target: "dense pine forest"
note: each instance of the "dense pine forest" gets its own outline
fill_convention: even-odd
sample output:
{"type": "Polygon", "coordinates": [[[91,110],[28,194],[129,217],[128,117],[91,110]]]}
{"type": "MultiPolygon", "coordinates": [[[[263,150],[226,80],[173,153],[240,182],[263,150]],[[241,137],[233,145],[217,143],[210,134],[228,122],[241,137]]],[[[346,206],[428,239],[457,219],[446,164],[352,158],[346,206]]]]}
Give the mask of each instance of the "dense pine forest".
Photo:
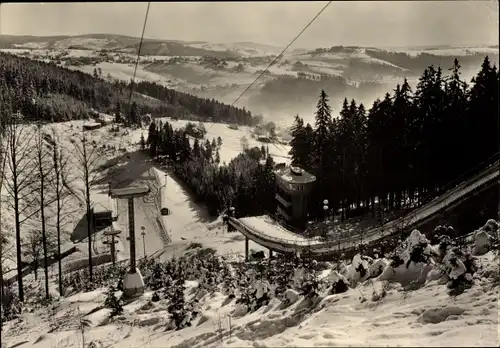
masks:
{"type": "Polygon", "coordinates": [[[340,109],[340,117],[332,118],[327,94],[322,91],[317,107],[315,127],[307,124],[297,115],[294,126],[291,155],[294,164],[307,168],[318,175],[318,183],[312,210],[318,217],[322,212],[322,200],[327,197],[334,209],[344,208],[346,215],[352,209],[374,207],[374,202],[380,201],[383,209],[393,210],[424,204],[426,200],[446,190],[458,177],[465,178],[468,172],[475,174],[474,168],[487,161],[498,152],[498,93],[499,73],[486,56],[478,74],[472,80],[470,85],[460,78],[460,65],[456,58],[448,76],[444,77],[441,67],[429,66],[420,77],[416,90],[412,91],[406,80],[383,98],[375,100],[369,111],[354,100],[345,99],[340,109]]]}
{"type": "Polygon", "coordinates": [[[211,120],[217,122],[228,122],[249,125],[254,119],[249,111],[217,102],[212,99],[204,99],[188,94],[175,91],[154,83],[142,82],[135,84],[131,107],[129,109],[130,83],[116,81],[112,83],[103,79],[96,69],[93,75],[60,67],[53,63],[47,63],[0,52],[0,115],[4,116],[12,112],[19,112],[28,120],[39,120],[55,122],[87,118],[91,108],[105,113],[125,116],[125,121],[138,122],[140,115],[148,113],[155,117],[168,115],[175,118],[202,120],[211,120]]]}

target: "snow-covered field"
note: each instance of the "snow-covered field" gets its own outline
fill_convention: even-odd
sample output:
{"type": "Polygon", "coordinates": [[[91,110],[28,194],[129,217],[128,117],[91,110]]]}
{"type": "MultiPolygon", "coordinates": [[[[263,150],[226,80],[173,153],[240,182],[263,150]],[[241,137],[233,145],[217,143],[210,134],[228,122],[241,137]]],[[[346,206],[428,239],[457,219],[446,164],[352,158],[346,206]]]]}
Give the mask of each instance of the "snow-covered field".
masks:
{"type": "Polygon", "coordinates": [[[202,42],[200,43],[189,43],[188,45],[192,47],[201,48],[216,51],[225,51],[230,50],[235,51],[245,56],[262,56],[275,55],[279,54],[282,50],[282,48],[272,46],[263,44],[258,44],[249,42],[221,43],[216,43],[202,42]]]}
{"type": "MultiPolygon", "coordinates": [[[[134,64],[110,63],[106,62],[102,62],[94,66],[86,66],[70,67],[71,69],[78,70],[91,74],[92,74],[95,68],[101,68],[103,76],[106,77],[108,73],[114,79],[126,81],[130,81],[133,77],[134,73],[134,64]]],[[[142,66],[138,66],[136,77],[136,81],[144,81],[153,82],[164,85],[168,86],[169,84],[168,80],[172,80],[170,79],[155,73],[144,70],[142,66]]]]}
{"type": "MultiPolygon", "coordinates": [[[[81,251],[81,255],[85,255],[86,249],[82,243],[74,243],[70,242],[71,237],[79,227],[85,211],[83,197],[84,190],[81,167],[77,162],[77,156],[69,156],[68,153],[75,153],[74,137],[81,135],[83,121],[48,125],[42,126],[42,133],[50,135],[52,139],[57,138],[64,157],[69,162],[66,166],[68,184],[71,189],[72,194],[65,199],[62,211],[62,233],[63,251],[70,246],[76,245],[81,251]]],[[[13,245],[14,235],[14,213],[12,207],[13,199],[8,193],[7,188],[11,181],[11,172],[7,169],[5,173],[5,180],[2,192],[2,234],[7,237],[9,245],[13,245]]],[[[21,227],[21,240],[27,241],[32,231],[39,227],[41,215],[37,214],[30,219],[26,220],[21,227]]],[[[33,126],[22,127],[22,137],[19,141],[28,141],[28,145],[23,145],[23,149],[36,149],[36,138],[33,134],[37,132],[33,126]]],[[[56,209],[54,203],[46,207],[45,212],[48,233],[52,235],[55,231],[55,223],[56,209]]],[[[96,205],[108,205],[107,197],[99,193],[98,187],[91,194],[96,205]]],[[[9,248],[5,266],[9,269],[9,260],[14,260],[13,248],[9,248]]],[[[99,161],[105,160],[106,153],[96,152],[94,158],[102,156],[99,161]]],[[[53,193],[49,187],[46,192],[46,200],[52,199],[53,193]]],[[[22,222],[30,215],[29,210],[19,216],[22,222]]],[[[32,194],[21,203],[26,204],[29,199],[33,200],[36,196],[32,194]]],[[[46,158],[51,161],[51,147],[46,158]]],[[[95,253],[103,252],[100,248],[96,248],[95,253]]],[[[18,156],[25,156],[21,152],[18,156]]],[[[20,147],[18,151],[24,151],[20,147]]],[[[44,142],[43,146],[49,145],[44,142]]]]}

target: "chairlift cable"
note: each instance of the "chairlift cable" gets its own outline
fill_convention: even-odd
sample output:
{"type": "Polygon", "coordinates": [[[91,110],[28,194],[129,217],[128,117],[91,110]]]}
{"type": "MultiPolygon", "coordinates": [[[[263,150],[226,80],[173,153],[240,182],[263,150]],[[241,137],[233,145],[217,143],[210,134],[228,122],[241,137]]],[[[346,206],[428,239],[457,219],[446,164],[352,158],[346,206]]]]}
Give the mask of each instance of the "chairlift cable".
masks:
{"type": "MultiPolygon", "coordinates": [[[[329,1],[309,22],[295,37],[281,52],[280,54],[276,56],[273,60],[266,68],[266,69],[261,72],[254,81],[249,84],[246,88],[235,100],[231,105],[232,107],[237,102],[238,102],[243,95],[268,71],[270,67],[274,65],[283,55],[290,46],[310,27],[313,23],[327,8],[333,1],[329,1]]],[[[208,128],[207,133],[212,128],[215,122],[208,128]]],[[[271,143],[278,149],[279,149],[276,145],[272,140],[271,143]]]]}
{"type": "MultiPolygon", "coordinates": [[[[144,20],[142,32],[139,44],[136,61],[135,64],[133,77],[130,83],[130,91],[128,105],[128,112],[130,113],[131,109],[133,92],[136,76],[138,66],[140,59],[141,51],[143,44],[145,31],[147,24],[151,2],[148,2],[144,20]]],[[[119,148],[121,148],[124,134],[122,134],[120,138],[119,148]]]]}

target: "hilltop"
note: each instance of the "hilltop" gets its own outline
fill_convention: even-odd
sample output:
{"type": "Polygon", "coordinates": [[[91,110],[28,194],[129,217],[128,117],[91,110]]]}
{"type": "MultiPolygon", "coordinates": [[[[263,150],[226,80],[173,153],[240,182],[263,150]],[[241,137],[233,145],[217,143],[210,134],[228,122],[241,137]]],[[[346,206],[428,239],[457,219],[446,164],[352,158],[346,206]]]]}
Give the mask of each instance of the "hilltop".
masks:
{"type": "MultiPolygon", "coordinates": [[[[140,38],[113,34],[86,34],[75,36],[48,36],[44,37],[34,36],[24,36],[0,35],[0,49],[26,49],[59,50],[71,49],[69,50],[105,50],[113,52],[117,52],[137,54],[140,38]]],[[[229,50],[225,51],[208,50],[201,48],[197,48],[193,45],[174,40],[161,40],[144,38],[143,45],[141,50],[144,55],[186,56],[203,56],[203,55],[236,57],[240,54],[229,50]]]]}

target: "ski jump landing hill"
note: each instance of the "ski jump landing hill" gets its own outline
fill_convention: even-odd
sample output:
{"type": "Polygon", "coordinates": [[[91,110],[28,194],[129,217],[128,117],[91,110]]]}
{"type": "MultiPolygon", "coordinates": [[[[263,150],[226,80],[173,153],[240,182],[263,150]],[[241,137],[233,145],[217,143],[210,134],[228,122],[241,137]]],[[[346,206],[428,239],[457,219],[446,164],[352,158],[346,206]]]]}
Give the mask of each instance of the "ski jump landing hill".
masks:
{"type": "Polygon", "coordinates": [[[355,251],[362,239],[364,244],[371,244],[379,240],[394,236],[401,232],[401,227],[412,228],[420,226],[442,212],[453,208],[465,200],[490,188],[495,185],[499,185],[499,165],[498,156],[496,156],[494,163],[470,179],[450,189],[450,190],[421,207],[416,209],[404,217],[388,222],[381,226],[361,233],[354,232],[348,236],[340,236],[336,239],[328,241],[318,238],[307,238],[289,231],[267,215],[242,218],[230,218],[229,223],[250,240],[271,250],[282,253],[311,253],[312,258],[321,259],[326,259],[339,254],[351,255],[355,251]]]}

